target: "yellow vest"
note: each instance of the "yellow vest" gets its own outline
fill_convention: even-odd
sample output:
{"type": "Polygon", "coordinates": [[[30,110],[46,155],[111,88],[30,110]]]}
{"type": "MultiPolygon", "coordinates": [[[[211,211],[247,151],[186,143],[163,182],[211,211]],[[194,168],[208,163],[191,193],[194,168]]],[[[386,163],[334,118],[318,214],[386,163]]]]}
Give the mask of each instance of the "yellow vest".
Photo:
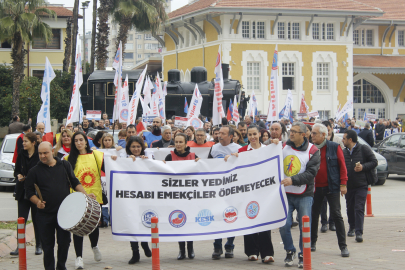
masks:
{"type": "Polygon", "coordinates": [[[57,133],[56,135],[55,133],[56,145],[58,143],[61,133],[57,133]]]}
{"type": "MultiPolygon", "coordinates": [[[[92,153],[79,155],[74,170],[75,176],[77,177],[87,193],[89,194],[93,193],[96,197],[97,201],[101,204],[103,203],[102,198],[102,189],[100,173],[103,160],[103,152],[97,151],[96,150],[92,153]]],[[[69,154],[63,158],[68,161],[69,154]]]]}

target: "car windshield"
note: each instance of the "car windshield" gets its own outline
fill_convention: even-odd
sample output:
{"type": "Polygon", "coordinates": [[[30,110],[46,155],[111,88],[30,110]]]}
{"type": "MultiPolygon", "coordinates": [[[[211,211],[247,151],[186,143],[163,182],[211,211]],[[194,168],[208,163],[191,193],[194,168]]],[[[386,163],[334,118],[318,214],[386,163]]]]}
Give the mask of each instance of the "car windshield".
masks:
{"type": "Polygon", "coordinates": [[[4,143],[3,153],[14,153],[15,149],[16,142],[16,138],[9,138],[5,140],[4,143]]]}
{"type": "MultiPolygon", "coordinates": [[[[370,147],[369,144],[360,137],[358,135],[357,139],[358,137],[358,143],[366,145],[370,147]]],[[[341,133],[336,133],[333,135],[343,138],[343,134],[341,133]]]]}

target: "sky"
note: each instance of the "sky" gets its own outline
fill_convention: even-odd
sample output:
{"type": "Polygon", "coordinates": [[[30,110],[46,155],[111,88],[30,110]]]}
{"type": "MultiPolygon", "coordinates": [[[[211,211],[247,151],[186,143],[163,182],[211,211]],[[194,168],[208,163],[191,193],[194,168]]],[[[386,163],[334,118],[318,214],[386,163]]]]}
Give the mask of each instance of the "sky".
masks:
{"type": "MultiPolygon", "coordinates": [[[[86,32],[91,31],[92,25],[92,14],[93,0],[90,0],[89,7],[85,12],[86,18],[85,24],[86,32]]],[[[54,4],[64,4],[65,7],[72,7],[73,9],[74,4],[74,0],[47,0],[49,3],[54,4]]],[[[172,1],[171,6],[171,10],[173,11],[187,4],[189,0],[170,0],[172,1]]],[[[82,35],[83,31],[83,21],[79,19],[79,34],[82,35]]],[[[83,9],[79,9],[79,14],[83,14],[83,9]]],[[[83,1],[80,1],[80,6],[81,8],[81,2],[83,1]]]]}

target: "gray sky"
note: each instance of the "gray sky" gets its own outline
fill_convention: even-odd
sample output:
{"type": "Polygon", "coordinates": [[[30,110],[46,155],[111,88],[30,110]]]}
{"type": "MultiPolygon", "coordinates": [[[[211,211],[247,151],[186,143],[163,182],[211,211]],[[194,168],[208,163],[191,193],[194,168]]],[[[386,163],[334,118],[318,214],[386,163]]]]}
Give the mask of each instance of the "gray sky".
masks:
{"type": "MultiPolygon", "coordinates": [[[[92,25],[92,14],[93,0],[90,0],[89,7],[86,11],[86,20],[85,25],[86,31],[91,31],[92,25]]],[[[73,9],[74,4],[74,0],[47,0],[49,3],[54,4],[64,4],[65,7],[72,7],[73,9]]],[[[187,4],[189,0],[170,0],[172,1],[171,6],[171,10],[173,11],[187,4]]],[[[80,20],[79,25],[79,34],[82,34],[83,30],[83,24],[82,20],[80,20]]],[[[80,9],[79,13],[82,14],[83,10],[81,9],[80,9]]],[[[80,8],[81,4],[82,0],[80,2],[80,8]]]]}

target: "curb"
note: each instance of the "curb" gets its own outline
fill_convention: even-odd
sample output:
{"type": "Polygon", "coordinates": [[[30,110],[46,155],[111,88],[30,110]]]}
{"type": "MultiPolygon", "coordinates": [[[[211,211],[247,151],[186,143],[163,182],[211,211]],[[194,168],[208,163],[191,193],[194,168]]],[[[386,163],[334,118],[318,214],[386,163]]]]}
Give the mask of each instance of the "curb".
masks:
{"type": "MultiPolygon", "coordinates": [[[[16,249],[17,245],[17,231],[14,231],[12,235],[4,238],[0,244],[0,257],[4,257],[8,255],[12,251],[16,249]]],[[[30,224],[26,226],[26,242],[31,242],[35,237],[34,229],[33,227],[33,223],[30,223],[30,224]]]]}

